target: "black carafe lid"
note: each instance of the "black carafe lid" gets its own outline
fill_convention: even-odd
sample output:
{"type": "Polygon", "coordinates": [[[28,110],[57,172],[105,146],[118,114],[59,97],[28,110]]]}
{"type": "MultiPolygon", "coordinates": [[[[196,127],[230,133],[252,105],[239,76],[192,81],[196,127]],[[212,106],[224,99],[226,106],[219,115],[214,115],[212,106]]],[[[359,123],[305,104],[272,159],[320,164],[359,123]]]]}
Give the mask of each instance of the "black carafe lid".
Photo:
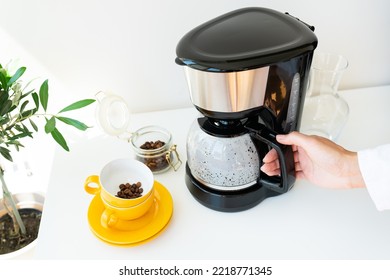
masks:
{"type": "Polygon", "coordinates": [[[316,47],[318,42],[313,27],[288,14],[265,8],[243,8],[220,16],[197,27],[186,34],[179,42],[176,49],[177,56],[176,63],[200,70],[212,72],[226,72],[247,70],[273,64],[293,58],[308,52],[312,52],[316,47]]]}

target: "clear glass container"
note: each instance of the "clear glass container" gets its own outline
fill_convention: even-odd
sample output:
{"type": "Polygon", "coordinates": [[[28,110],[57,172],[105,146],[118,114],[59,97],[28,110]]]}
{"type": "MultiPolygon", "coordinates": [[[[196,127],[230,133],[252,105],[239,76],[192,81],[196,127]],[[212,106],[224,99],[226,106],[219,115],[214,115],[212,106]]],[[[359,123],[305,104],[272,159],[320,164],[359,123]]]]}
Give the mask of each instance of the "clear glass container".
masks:
{"type": "Polygon", "coordinates": [[[104,92],[98,92],[96,95],[98,102],[96,113],[96,118],[101,128],[106,134],[117,137],[130,143],[136,155],[136,159],[147,165],[153,173],[161,173],[173,168],[176,172],[182,163],[176,149],[176,145],[172,143],[172,136],[170,132],[163,128],[158,126],[145,126],[133,133],[128,130],[130,119],[130,112],[125,101],[119,96],[104,92]]]}
{"type": "Polygon", "coordinates": [[[171,168],[172,168],[176,171],[182,163],[177,152],[176,147],[172,142],[172,136],[170,132],[163,128],[158,126],[145,126],[133,133],[130,141],[133,149],[136,155],[136,159],[142,162],[151,169],[152,173],[161,173],[166,171],[171,168]]]}
{"type": "Polygon", "coordinates": [[[211,188],[221,190],[237,190],[246,188],[256,183],[260,173],[260,168],[259,157],[255,146],[248,134],[232,137],[223,138],[210,135],[203,131],[199,126],[196,119],[190,129],[187,140],[187,162],[193,176],[201,183],[211,188]]]}
{"type": "Polygon", "coordinates": [[[341,78],[348,66],[348,60],[341,55],[328,53],[315,53],[310,73],[309,84],[302,117],[302,121],[300,130],[305,133],[319,135],[330,139],[334,141],[338,138],[348,119],[349,115],[349,107],[347,103],[338,93],[338,89],[341,78]]]}

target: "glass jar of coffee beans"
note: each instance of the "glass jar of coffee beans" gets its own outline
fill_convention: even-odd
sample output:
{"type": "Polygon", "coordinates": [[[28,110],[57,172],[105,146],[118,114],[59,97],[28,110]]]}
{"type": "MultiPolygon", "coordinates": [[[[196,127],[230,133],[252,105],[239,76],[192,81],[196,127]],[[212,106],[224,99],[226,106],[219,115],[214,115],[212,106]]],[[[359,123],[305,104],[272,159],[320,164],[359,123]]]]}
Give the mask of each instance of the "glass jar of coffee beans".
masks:
{"type": "Polygon", "coordinates": [[[151,169],[152,173],[161,173],[166,171],[172,167],[175,171],[180,166],[181,162],[178,154],[176,150],[176,145],[173,145],[172,140],[172,136],[170,132],[163,128],[158,126],[146,126],[136,131],[131,138],[131,144],[136,155],[136,159],[142,162],[151,169]]]}

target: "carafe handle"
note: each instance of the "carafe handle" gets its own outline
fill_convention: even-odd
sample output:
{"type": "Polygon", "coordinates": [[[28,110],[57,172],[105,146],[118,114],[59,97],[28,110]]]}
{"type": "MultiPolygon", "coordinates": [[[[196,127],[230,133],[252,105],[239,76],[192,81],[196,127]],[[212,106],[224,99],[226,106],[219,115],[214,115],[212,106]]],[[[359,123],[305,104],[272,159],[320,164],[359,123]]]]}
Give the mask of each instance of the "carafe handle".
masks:
{"type": "Polygon", "coordinates": [[[267,176],[264,172],[260,171],[259,183],[263,186],[278,193],[284,193],[290,190],[293,185],[295,181],[295,169],[293,153],[291,146],[286,146],[281,144],[276,141],[276,132],[268,128],[264,125],[260,123],[256,122],[248,122],[245,126],[249,131],[252,137],[253,137],[268,145],[272,148],[275,149],[278,155],[281,173],[280,176],[267,176]]]}

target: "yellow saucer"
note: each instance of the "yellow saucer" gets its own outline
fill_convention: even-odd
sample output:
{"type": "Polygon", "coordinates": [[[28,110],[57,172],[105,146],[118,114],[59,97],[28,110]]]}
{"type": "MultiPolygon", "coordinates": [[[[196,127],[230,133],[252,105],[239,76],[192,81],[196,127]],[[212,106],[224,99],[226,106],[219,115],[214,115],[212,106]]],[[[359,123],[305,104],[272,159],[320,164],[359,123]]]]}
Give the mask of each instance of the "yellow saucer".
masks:
{"type": "Polygon", "coordinates": [[[92,232],[100,239],[111,244],[120,245],[138,245],[156,237],[166,226],[170,221],[173,211],[173,200],[168,190],[162,185],[156,181],[154,182],[155,192],[155,197],[153,205],[149,211],[143,216],[137,219],[129,221],[119,221],[117,228],[108,228],[103,226],[101,221],[103,212],[105,211],[104,205],[99,195],[95,195],[90,204],[88,211],[88,221],[92,232]]]}

